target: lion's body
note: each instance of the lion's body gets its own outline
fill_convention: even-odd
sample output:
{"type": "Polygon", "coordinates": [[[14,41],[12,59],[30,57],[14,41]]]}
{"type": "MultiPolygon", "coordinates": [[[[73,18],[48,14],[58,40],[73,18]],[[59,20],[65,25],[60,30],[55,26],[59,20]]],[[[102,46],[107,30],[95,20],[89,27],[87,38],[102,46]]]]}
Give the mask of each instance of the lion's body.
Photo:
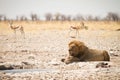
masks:
{"type": "Polygon", "coordinates": [[[104,50],[98,50],[92,49],[88,49],[87,52],[86,50],[82,56],[78,56],[78,57],[80,60],[81,61],[110,61],[110,58],[108,52],[104,50]]]}
{"type": "Polygon", "coordinates": [[[61,61],[67,63],[82,61],[110,61],[110,57],[107,51],[103,50],[90,49],[86,46],[85,46],[83,42],[78,41],[74,40],[75,41],[71,41],[69,44],[69,56],[68,56],[63,60],[61,61]]]}

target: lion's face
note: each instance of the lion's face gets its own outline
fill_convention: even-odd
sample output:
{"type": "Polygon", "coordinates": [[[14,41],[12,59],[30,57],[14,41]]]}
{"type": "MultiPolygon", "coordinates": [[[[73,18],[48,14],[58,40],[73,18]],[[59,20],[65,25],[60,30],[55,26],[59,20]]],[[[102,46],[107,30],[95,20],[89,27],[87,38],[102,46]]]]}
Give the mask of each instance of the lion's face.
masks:
{"type": "Polygon", "coordinates": [[[87,48],[84,44],[84,43],[79,41],[73,40],[75,41],[71,41],[69,44],[69,54],[72,56],[77,57],[78,55],[82,55],[82,54],[85,50],[87,48]]]}
{"type": "Polygon", "coordinates": [[[73,44],[69,45],[69,54],[72,56],[77,56],[77,55],[79,52],[79,47],[77,45],[73,44]]]}

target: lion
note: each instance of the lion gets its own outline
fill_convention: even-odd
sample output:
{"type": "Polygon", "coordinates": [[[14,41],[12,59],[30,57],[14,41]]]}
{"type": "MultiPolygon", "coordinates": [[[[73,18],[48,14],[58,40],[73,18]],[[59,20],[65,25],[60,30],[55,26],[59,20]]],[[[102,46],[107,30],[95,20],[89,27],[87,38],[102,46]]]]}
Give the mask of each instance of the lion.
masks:
{"type": "Polygon", "coordinates": [[[69,44],[69,48],[68,52],[69,50],[69,55],[65,58],[61,59],[61,61],[66,63],[66,64],[74,62],[83,61],[110,61],[110,57],[107,51],[106,50],[102,50],[90,49],[82,42],[77,40],[74,40],[70,42],[69,44]]]}

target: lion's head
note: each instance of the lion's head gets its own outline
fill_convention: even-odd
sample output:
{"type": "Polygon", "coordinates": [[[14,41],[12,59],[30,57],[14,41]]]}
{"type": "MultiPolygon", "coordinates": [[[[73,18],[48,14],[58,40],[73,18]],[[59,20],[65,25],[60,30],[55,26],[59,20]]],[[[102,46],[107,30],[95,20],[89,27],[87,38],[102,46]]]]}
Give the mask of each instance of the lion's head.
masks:
{"type": "Polygon", "coordinates": [[[84,51],[88,48],[83,44],[85,43],[75,40],[74,40],[70,42],[69,45],[69,55],[76,57],[82,55],[83,55],[84,51]]]}

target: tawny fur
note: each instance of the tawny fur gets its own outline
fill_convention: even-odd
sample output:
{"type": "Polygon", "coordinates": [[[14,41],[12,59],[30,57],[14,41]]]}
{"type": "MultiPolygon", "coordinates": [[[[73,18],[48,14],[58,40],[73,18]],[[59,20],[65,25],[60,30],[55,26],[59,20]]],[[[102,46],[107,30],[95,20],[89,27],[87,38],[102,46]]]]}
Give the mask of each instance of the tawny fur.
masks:
{"type": "Polygon", "coordinates": [[[76,40],[74,40],[70,42],[69,45],[69,54],[66,58],[61,60],[63,62],[68,63],[66,64],[73,62],[75,62],[78,61],[76,62],[81,61],[110,61],[110,57],[107,51],[103,50],[90,49],[86,46],[85,45],[84,43],[76,40]]]}

